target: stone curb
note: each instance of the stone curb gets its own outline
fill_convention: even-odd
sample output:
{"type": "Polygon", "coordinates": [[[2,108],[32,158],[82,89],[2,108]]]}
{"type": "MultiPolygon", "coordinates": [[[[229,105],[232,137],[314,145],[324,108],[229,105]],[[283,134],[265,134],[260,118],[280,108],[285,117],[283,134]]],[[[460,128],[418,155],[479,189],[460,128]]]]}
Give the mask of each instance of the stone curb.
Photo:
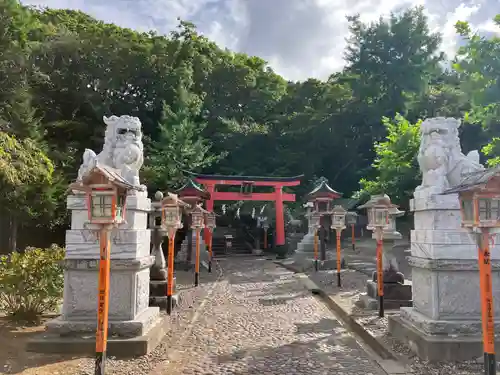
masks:
{"type": "Polygon", "coordinates": [[[314,295],[319,296],[322,300],[340,319],[346,325],[359,337],[363,340],[366,345],[384,360],[392,360],[396,361],[399,359],[397,355],[382,342],[374,336],[361,325],[329,295],[315,284],[310,278],[292,265],[276,261],[274,263],[296,274],[303,274],[305,278],[307,278],[309,286],[308,287],[314,295]]]}

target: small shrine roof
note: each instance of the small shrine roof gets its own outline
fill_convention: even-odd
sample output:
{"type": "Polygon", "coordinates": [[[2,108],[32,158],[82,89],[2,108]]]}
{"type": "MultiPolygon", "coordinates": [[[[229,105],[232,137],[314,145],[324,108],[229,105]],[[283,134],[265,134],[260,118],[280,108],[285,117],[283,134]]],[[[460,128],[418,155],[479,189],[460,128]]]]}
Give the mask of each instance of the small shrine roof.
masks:
{"type": "Polygon", "coordinates": [[[486,169],[466,174],[460,184],[447,190],[442,193],[444,195],[462,192],[462,191],[466,191],[484,187],[493,177],[500,176],[500,166],[496,166],[498,167],[486,169]]]}
{"type": "Polygon", "coordinates": [[[210,199],[210,193],[204,189],[201,185],[199,185],[191,179],[187,179],[189,180],[180,188],[176,190],[176,192],[180,197],[193,195],[205,199],[210,199]]]}
{"type": "Polygon", "coordinates": [[[141,190],[141,187],[130,184],[125,178],[123,178],[119,170],[103,164],[96,162],[96,164],[84,174],[81,181],[77,181],[69,186],[73,189],[83,188],[86,183],[88,183],[89,178],[91,178],[93,173],[99,173],[111,182],[115,184],[124,189],[132,190],[141,190]]]}
{"type": "Polygon", "coordinates": [[[343,194],[332,189],[328,184],[328,180],[325,177],[321,177],[317,186],[310,192],[307,195],[312,198],[319,197],[326,197],[334,199],[334,198],[338,198],[343,194]]]}

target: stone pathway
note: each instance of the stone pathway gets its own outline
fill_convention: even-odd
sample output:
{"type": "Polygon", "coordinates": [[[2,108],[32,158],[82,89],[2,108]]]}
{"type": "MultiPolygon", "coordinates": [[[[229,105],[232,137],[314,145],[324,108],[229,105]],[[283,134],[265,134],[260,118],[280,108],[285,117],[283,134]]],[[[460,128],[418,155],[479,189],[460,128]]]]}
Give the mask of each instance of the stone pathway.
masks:
{"type": "Polygon", "coordinates": [[[149,375],[189,375],[193,374],[206,375],[263,375],[310,375],[319,374],[380,375],[386,374],[364,351],[321,301],[317,301],[294,274],[266,260],[236,258],[220,262],[225,277],[216,284],[210,297],[206,299],[198,312],[198,317],[176,346],[168,348],[169,360],[159,363],[149,375]]]}

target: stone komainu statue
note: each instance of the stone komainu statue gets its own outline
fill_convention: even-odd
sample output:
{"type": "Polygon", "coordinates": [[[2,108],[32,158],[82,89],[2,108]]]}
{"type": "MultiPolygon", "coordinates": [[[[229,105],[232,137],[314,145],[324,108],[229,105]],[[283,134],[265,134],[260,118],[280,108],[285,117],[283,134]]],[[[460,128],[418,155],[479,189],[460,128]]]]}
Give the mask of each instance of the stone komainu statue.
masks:
{"type": "Polygon", "coordinates": [[[78,173],[78,180],[82,179],[83,175],[97,163],[103,164],[109,166],[118,170],[122,176],[131,184],[145,190],[144,186],[140,185],[139,171],[144,163],[141,123],[138,118],[125,115],[119,116],[103,117],[103,121],[107,126],[105,132],[104,144],[101,152],[97,155],[91,149],[86,149],[83,155],[83,162],[78,173]]]}
{"type": "Polygon", "coordinates": [[[438,117],[425,120],[421,125],[421,136],[420,147],[418,155],[418,160],[422,175],[422,184],[418,187],[416,191],[421,191],[427,189],[431,189],[435,193],[440,193],[449,187],[458,185],[462,180],[464,175],[473,172],[485,169],[479,162],[479,154],[477,150],[470,151],[467,156],[462,153],[460,143],[458,130],[461,124],[459,119],[438,117]]]}

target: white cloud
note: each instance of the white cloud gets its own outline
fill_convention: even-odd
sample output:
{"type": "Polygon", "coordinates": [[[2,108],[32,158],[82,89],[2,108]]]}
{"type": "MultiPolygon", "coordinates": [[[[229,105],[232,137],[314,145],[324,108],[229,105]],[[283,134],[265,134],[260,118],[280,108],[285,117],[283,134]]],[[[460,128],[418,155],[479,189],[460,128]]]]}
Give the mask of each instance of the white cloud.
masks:
{"type": "Polygon", "coordinates": [[[107,0],[24,0],[24,4],[41,5],[57,8],[80,9],[100,19],[143,31],[153,29],[161,33],[168,33],[177,25],[177,17],[194,22],[200,31],[222,46],[261,57],[267,60],[274,69],[288,79],[297,80],[309,77],[325,78],[333,72],[342,68],[345,39],[348,35],[346,15],[359,13],[364,22],[373,21],[397,9],[418,5],[426,6],[431,28],[443,32],[443,51],[452,55],[456,48],[457,39],[453,25],[459,20],[469,20],[476,29],[492,32],[500,31],[489,20],[497,9],[498,0],[401,0],[107,0]]]}

